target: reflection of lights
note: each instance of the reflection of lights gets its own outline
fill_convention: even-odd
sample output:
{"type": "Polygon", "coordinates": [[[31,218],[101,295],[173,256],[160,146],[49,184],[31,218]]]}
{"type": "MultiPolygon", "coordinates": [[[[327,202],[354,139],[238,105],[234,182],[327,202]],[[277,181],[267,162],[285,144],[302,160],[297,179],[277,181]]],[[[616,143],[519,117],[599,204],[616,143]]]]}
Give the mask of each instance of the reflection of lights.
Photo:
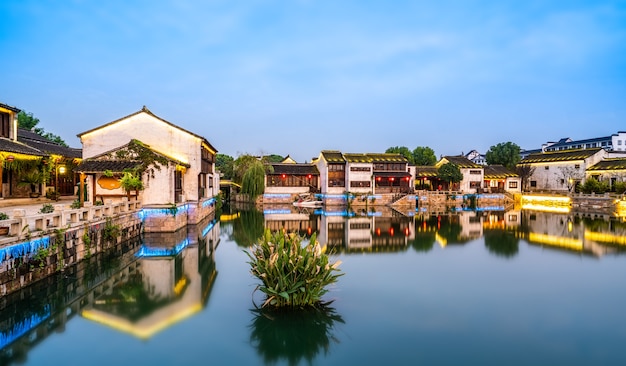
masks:
{"type": "Polygon", "coordinates": [[[626,217],[626,201],[622,200],[621,200],[616,203],[617,209],[616,215],[619,217],[623,218],[626,217]]]}
{"type": "Polygon", "coordinates": [[[582,240],[555,236],[535,233],[530,233],[528,237],[529,241],[532,242],[554,246],[561,247],[578,251],[582,251],[583,247],[583,243],[582,240]]]}
{"type": "Polygon", "coordinates": [[[597,242],[601,242],[620,245],[626,245],[626,236],[617,235],[613,234],[599,233],[595,232],[585,231],[584,235],[585,239],[597,242]]]}
{"type": "Polygon", "coordinates": [[[185,239],[172,248],[167,248],[151,247],[144,245],[139,250],[135,256],[143,258],[150,257],[160,257],[175,256],[179,254],[182,250],[190,244],[189,240],[186,237],[185,239]]]}
{"type": "Polygon", "coordinates": [[[377,236],[380,236],[381,235],[381,231],[380,228],[377,228],[376,231],[375,230],[377,236]]]}
{"type": "Polygon", "coordinates": [[[551,206],[542,205],[530,204],[522,204],[521,208],[524,210],[541,211],[545,212],[560,213],[569,213],[570,211],[570,207],[562,206],[563,207],[551,206]]]}
{"type": "Polygon", "coordinates": [[[228,215],[226,214],[222,214],[220,217],[220,221],[231,221],[240,217],[240,212],[236,212],[238,213],[228,215]]]}
{"type": "Polygon", "coordinates": [[[561,213],[567,213],[570,211],[571,203],[571,198],[564,196],[536,196],[522,195],[521,201],[522,209],[529,210],[543,211],[561,213]]]}
{"type": "Polygon", "coordinates": [[[27,333],[34,329],[45,320],[50,317],[50,305],[46,304],[43,309],[45,314],[41,315],[35,314],[23,319],[18,322],[14,323],[11,328],[0,332],[0,349],[3,349],[7,346],[27,333]]]}
{"type": "Polygon", "coordinates": [[[311,235],[312,233],[312,229],[309,225],[309,227],[307,227],[307,235],[311,235]]]}
{"type": "Polygon", "coordinates": [[[404,232],[405,236],[409,236],[410,235],[410,231],[408,227],[406,228],[405,228],[404,232]]]}
{"type": "Polygon", "coordinates": [[[393,227],[392,226],[389,230],[389,232],[390,236],[394,236],[395,231],[393,227]]]}
{"type": "Polygon", "coordinates": [[[188,280],[186,276],[183,276],[176,284],[174,287],[174,292],[177,296],[181,294],[183,290],[186,286],[188,284],[188,280]]]}
{"type": "Polygon", "coordinates": [[[202,233],[202,237],[204,237],[212,230],[216,223],[216,220],[214,219],[203,229],[202,233]]]}
{"type": "Polygon", "coordinates": [[[572,232],[573,228],[573,223],[571,219],[569,218],[568,217],[567,226],[568,232],[572,232]]]}
{"type": "Polygon", "coordinates": [[[84,310],[81,312],[81,316],[86,319],[109,326],[114,329],[130,334],[142,339],[147,339],[149,338],[161,330],[166,328],[202,310],[202,306],[200,303],[196,303],[176,313],[170,314],[169,316],[157,319],[161,321],[151,325],[143,327],[137,324],[124,319],[115,319],[112,315],[95,310],[84,310]]]}
{"type": "Polygon", "coordinates": [[[443,248],[447,246],[447,239],[443,238],[445,237],[440,236],[438,232],[436,232],[435,235],[435,241],[443,248]]]}

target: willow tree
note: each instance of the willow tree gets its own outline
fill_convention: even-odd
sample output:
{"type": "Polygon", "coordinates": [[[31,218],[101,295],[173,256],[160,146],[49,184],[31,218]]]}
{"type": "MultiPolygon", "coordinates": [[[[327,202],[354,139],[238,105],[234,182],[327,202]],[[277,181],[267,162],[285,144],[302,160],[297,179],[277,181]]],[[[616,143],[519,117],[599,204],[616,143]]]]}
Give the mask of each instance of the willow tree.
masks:
{"type": "Polygon", "coordinates": [[[243,175],[242,180],[242,193],[246,194],[253,200],[264,192],[265,187],[264,183],[265,177],[265,169],[264,164],[257,160],[251,163],[248,168],[243,175]]]}

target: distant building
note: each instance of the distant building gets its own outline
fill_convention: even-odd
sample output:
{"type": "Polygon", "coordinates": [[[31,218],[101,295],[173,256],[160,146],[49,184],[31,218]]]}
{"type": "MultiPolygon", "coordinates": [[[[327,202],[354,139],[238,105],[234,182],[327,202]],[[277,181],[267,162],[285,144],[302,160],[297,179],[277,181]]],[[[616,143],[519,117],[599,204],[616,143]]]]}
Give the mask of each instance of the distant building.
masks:
{"type": "Polygon", "coordinates": [[[466,154],[465,153],[465,157],[469,160],[476,164],[483,165],[487,165],[486,158],[485,154],[480,154],[477,150],[473,150],[466,154]]]}
{"type": "Polygon", "coordinates": [[[553,152],[571,150],[601,148],[609,152],[617,152],[622,151],[626,152],[626,131],[620,131],[616,133],[608,136],[578,140],[573,140],[570,138],[562,138],[555,142],[547,142],[542,145],[541,149],[527,150],[523,150],[521,153],[522,160],[523,159],[530,155],[539,152],[553,152]]]}

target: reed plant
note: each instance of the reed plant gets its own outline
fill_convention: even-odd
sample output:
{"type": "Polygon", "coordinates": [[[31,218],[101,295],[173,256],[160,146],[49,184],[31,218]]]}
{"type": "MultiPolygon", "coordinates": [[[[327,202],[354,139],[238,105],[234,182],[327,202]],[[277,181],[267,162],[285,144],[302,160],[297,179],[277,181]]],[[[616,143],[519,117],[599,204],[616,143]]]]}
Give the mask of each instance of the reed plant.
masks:
{"type": "Polygon", "coordinates": [[[322,248],[316,238],[316,234],[313,234],[308,242],[303,244],[301,237],[295,234],[288,234],[283,231],[274,233],[267,229],[251,250],[246,252],[250,260],[251,273],[263,283],[256,288],[267,296],[261,308],[273,307],[278,308],[297,308],[314,307],[322,304],[321,298],[328,291],[325,287],[336,282],[342,274],[338,268],[341,260],[331,263],[328,256],[322,248]]]}

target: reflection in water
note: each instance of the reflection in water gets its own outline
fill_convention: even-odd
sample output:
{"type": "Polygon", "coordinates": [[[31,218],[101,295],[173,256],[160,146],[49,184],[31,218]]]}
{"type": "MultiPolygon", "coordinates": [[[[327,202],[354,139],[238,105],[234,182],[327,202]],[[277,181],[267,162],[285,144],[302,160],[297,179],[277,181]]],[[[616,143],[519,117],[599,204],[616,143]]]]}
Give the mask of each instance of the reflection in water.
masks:
{"type": "Polygon", "coordinates": [[[598,256],[623,252],[626,248],[626,224],[617,217],[581,217],[574,214],[561,214],[552,212],[523,210],[497,211],[418,212],[409,215],[392,210],[353,212],[343,208],[335,208],[331,211],[319,210],[312,212],[285,207],[268,210],[263,214],[257,211],[242,211],[240,223],[234,227],[232,236],[240,246],[248,246],[254,243],[253,235],[261,235],[263,226],[273,231],[284,230],[306,237],[317,231],[319,241],[336,253],[367,252],[391,252],[404,251],[410,247],[419,252],[429,252],[437,243],[440,247],[465,244],[484,237],[486,250],[499,257],[510,258],[518,254],[520,238],[531,244],[555,249],[598,256]]]}
{"type": "Polygon", "coordinates": [[[244,211],[241,211],[239,219],[233,221],[233,228],[231,240],[234,240],[239,246],[248,247],[256,243],[257,239],[261,237],[264,231],[264,218],[263,213],[257,210],[252,209],[244,211]]]}
{"type": "Polygon", "coordinates": [[[324,306],[317,308],[304,309],[296,311],[271,311],[260,309],[253,310],[255,316],[250,327],[251,331],[250,338],[252,344],[266,364],[284,361],[291,365],[301,364],[304,360],[311,364],[322,350],[325,355],[329,353],[331,342],[340,343],[334,334],[335,322],[344,323],[342,317],[336,313],[332,307],[324,306]]]}
{"type": "Polygon", "coordinates": [[[196,313],[205,307],[217,274],[215,266],[213,247],[211,243],[216,243],[219,237],[216,229],[214,232],[215,220],[204,224],[207,229],[189,230],[182,230],[172,233],[145,233],[143,246],[137,254],[138,259],[125,275],[124,279],[96,298],[92,306],[83,310],[81,314],[84,318],[101,323],[143,339],[149,338],[158,332],[196,313]]]}
{"type": "Polygon", "coordinates": [[[499,230],[484,231],[484,240],[486,248],[488,249],[490,253],[507,258],[513,257],[519,252],[519,240],[513,233],[499,230]]]}
{"type": "Polygon", "coordinates": [[[30,351],[52,334],[62,332],[67,322],[77,315],[109,325],[142,338],[146,338],[206,306],[217,273],[214,258],[214,251],[219,241],[219,223],[209,218],[202,223],[171,234],[147,234],[119,244],[108,252],[92,256],[20,291],[3,297],[0,303],[0,364],[25,363],[30,351]]]}

